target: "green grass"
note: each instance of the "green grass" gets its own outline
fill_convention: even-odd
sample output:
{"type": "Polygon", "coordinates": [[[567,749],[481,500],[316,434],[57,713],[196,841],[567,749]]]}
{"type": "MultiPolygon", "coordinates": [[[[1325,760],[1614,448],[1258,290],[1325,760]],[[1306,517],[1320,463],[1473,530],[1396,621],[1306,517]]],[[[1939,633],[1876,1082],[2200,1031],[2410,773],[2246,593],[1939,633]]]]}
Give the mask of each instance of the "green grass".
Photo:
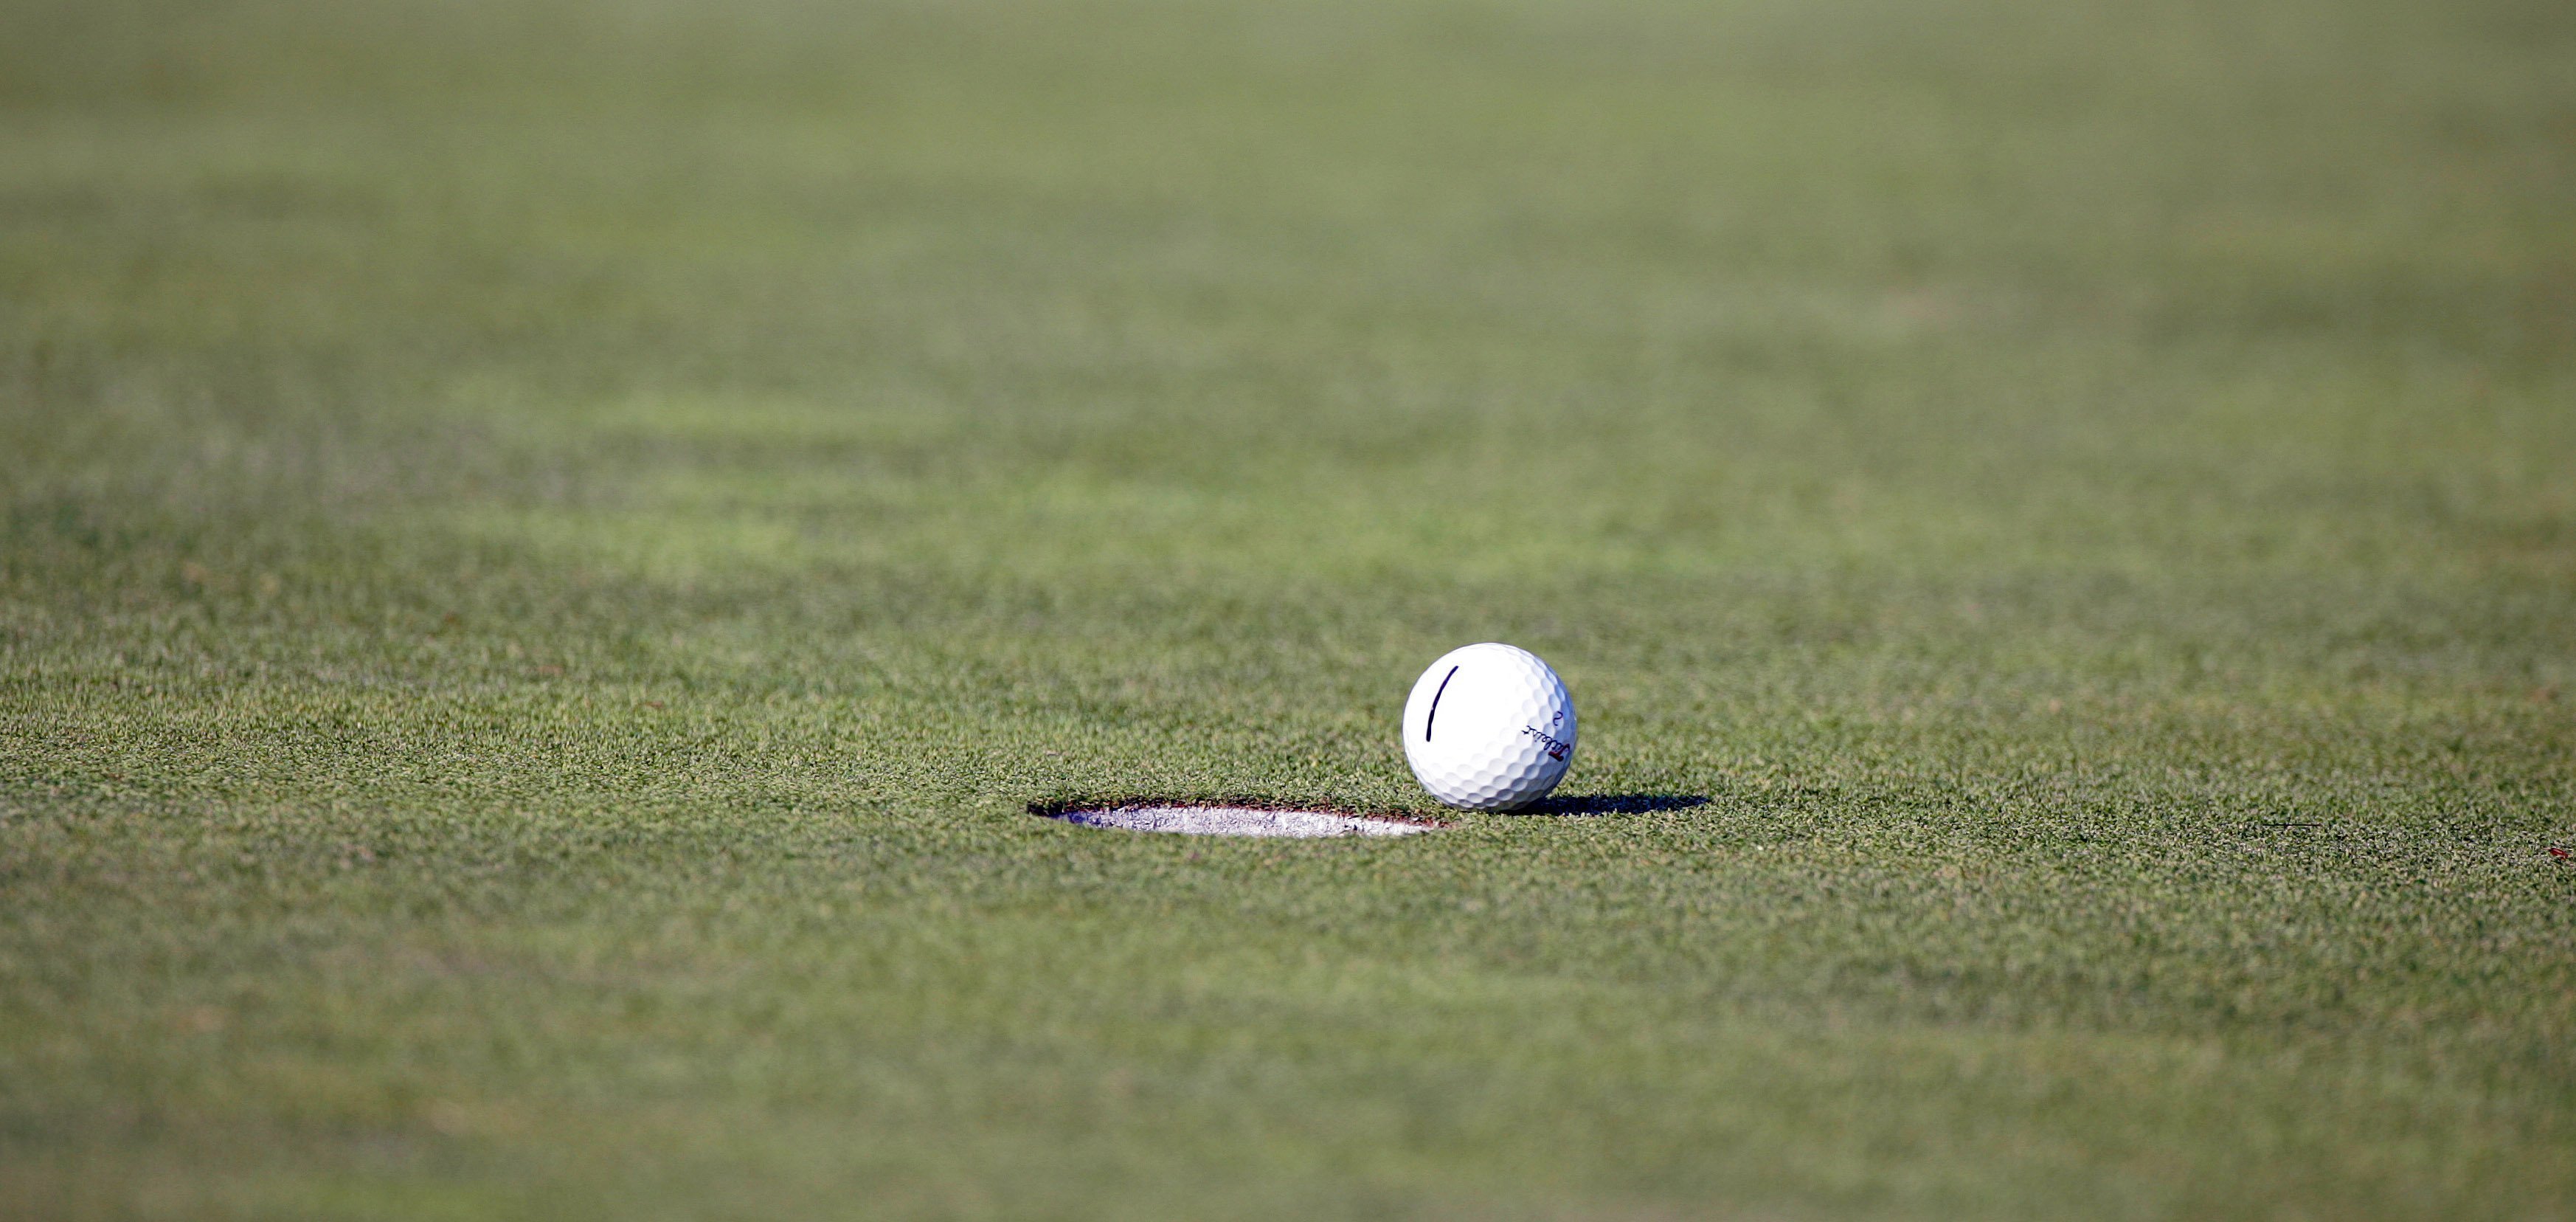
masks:
{"type": "Polygon", "coordinates": [[[2576,660],[2576,11],[2552,0],[1171,3],[0,1],[0,1216],[98,1217],[1360,1218],[2576,1218],[2576,863],[2576,660]],[[1118,835],[1031,818],[1032,802],[1230,797],[1427,813],[1392,730],[1418,668],[1479,638],[1535,648],[1566,675],[1584,716],[1569,793],[1626,813],[1478,817],[1399,843],[1264,843],[1118,835]]]}

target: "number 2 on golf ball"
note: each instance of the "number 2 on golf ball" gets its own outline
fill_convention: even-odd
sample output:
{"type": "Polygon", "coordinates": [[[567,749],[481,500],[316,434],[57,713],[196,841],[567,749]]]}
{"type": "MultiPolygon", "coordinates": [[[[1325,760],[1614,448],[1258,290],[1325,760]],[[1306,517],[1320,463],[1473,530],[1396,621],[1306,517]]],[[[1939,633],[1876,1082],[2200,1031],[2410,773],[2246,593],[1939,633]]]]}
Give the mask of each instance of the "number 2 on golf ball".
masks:
{"type": "Polygon", "coordinates": [[[1453,650],[1433,663],[1415,684],[1405,706],[1402,730],[1407,759],[1420,782],[1439,802],[1461,809],[1485,811],[1511,810],[1542,798],[1558,784],[1568,768],[1577,740],[1575,709],[1564,683],[1545,662],[1527,651],[1506,644],[1480,643],[1453,650]]]}

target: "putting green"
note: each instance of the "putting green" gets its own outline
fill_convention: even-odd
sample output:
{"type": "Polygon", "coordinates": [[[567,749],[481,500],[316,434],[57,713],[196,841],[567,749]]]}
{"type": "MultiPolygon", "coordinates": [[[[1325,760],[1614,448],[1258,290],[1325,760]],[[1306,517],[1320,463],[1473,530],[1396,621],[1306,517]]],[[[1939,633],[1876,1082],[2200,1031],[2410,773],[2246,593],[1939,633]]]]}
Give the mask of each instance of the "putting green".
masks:
{"type": "Polygon", "coordinates": [[[2576,614],[2576,12],[2561,2],[1505,1],[675,5],[654,0],[23,0],[0,6],[0,1198],[9,1217],[1679,1218],[1684,1217],[2563,1217],[2576,1210],[2576,861],[2576,614]],[[1413,784],[1395,734],[1407,687],[1433,657],[1487,639],[1546,656],[1582,708],[1582,749],[1558,795],[1530,814],[1449,816],[1413,784]],[[1029,813],[1147,801],[1441,815],[1437,835],[1310,840],[1109,834],[1029,813]]]}

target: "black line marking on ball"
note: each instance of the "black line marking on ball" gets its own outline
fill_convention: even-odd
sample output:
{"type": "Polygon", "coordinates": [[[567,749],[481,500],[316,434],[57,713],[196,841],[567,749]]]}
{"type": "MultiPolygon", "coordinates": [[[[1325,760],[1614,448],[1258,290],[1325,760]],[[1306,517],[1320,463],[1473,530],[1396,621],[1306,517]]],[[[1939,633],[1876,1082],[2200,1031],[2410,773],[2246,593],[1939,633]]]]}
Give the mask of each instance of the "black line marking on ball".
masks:
{"type": "Polygon", "coordinates": [[[1460,669],[1460,665],[1454,665],[1435,693],[1435,700],[1426,715],[1426,723],[1425,742],[1431,741],[1438,703],[1448,683],[1460,669]]]}

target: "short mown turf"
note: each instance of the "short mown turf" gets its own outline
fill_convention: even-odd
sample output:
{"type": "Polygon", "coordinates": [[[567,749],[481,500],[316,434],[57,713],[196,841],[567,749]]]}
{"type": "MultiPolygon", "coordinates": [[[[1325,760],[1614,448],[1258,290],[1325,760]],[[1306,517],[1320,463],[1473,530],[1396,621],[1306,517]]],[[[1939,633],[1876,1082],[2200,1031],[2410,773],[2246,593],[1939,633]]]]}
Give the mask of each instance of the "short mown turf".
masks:
{"type": "Polygon", "coordinates": [[[2576,11],[2559,0],[1756,0],[825,3],[821,0],[9,0],[0,36],[0,1217],[67,1218],[2566,1218],[2576,1213],[2576,860],[2576,667],[2576,11]],[[1032,816],[1073,802],[1220,801],[1428,815],[1393,729],[1412,677],[1446,648],[1492,638],[1535,649],[1566,676],[1583,720],[1565,802],[1401,839],[1299,843],[1124,834],[1032,816]]]}

